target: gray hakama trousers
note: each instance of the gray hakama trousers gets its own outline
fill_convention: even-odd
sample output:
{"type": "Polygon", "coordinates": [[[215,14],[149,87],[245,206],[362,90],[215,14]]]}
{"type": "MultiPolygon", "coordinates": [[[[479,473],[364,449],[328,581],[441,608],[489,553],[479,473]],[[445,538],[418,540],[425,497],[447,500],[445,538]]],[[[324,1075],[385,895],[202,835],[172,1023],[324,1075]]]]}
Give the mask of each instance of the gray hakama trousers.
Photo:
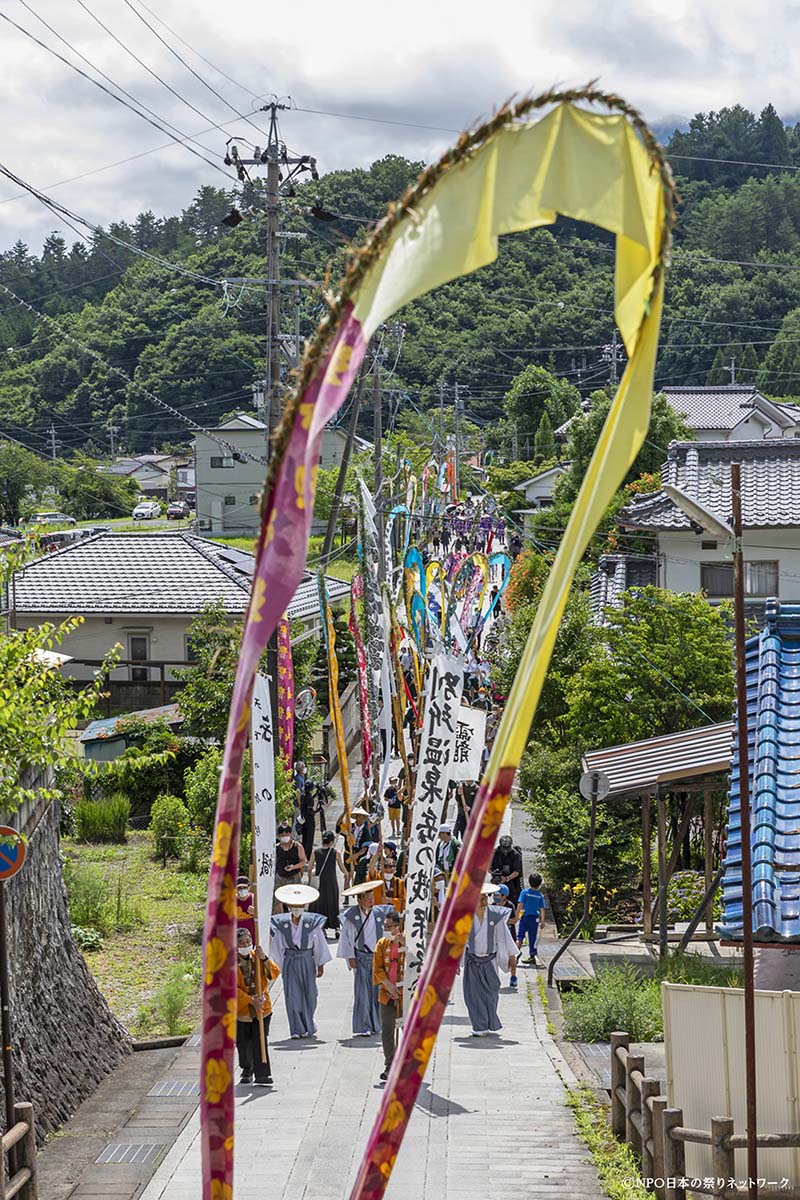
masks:
{"type": "Polygon", "coordinates": [[[290,1031],[293,1036],[308,1036],[316,1032],[314,1017],[318,995],[316,976],[316,967],[312,948],[304,949],[293,946],[285,948],[282,971],[283,987],[290,1031]]]}
{"type": "Polygon", "coordinates": [[[498,1017],[497,1010],[500,987],[500,981],[494,966],[495,954],[487,956],[475,956],[468,948],[465,952],[463,978],[463,990],[465,1003],[470,1017],[472,1028],[475,1032],[499,1031],[503,1026],[498,1017]]]}
{"type": "Polygon", "coordinates": [[[354,1002],[352,1022],[353,1033],[358,1034],[367,1032],[376,1033],[381,1030],[378,996],[378,988],[373,985],[373,952],[355,947],[354,954],[358,963],[354,973],[354,1002]]]}

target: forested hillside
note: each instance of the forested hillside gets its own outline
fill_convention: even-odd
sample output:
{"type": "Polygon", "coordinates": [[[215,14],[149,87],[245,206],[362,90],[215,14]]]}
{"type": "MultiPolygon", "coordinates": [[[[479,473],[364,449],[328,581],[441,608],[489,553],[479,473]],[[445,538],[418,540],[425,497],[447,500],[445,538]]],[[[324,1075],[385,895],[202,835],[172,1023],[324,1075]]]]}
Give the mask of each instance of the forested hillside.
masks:
{"type": "MultiPolygon", "coordinates": [[[[249,184],[237,195],[205,187],[181,215],[161,221],[146,211],[131,224],[117,223],[84,245],[67,226],[54,231],[38,256],[20,242],[0,256],[0,280],[81,343],[66,340],[5,296],[0,300],[0,430],[42,450],[52,420],[64,454],[80,448],[100,456],[109,450],[109,422],[118,427],[117,442],[133,452],[186,442],[187,430],[141,391],[140,385],[204,425],[251,401],[251,384],[263,374],[265,293],[263,285],[221,287],[223,277],[265,277],[265,222],[257,215],[232,229],[220,223],[232,206],[259,208],[261,187],[249,184]],[[136,256],[119,241],[170,260],[175,270],[136,256]],[[130,385],[80,348],[91,349],[132,378],[130,385]]],[[[668,143],[683,200],[668,288],[657,385],[726,382],[732,356],[738,381],[753,381],[778,398],[800,395],[800,138],[797,127],[786,129],[771,106],[758,117],[739,107],[697,117],[668,143]]],[[[585,395],[611,380],[613,239],[566,220],[551,228],[505,238],[496,264],[422,299],[400,314],[406,330],[395,368],[385,383],[400,426],[408,412],[438,410],[443,380],[445,403],[452,404],[454,382],[462,386],[465,415],[480,425],[496,422],[514,380],[529,365],[549,367],[585,395]]],[[[301,187],[284,206],[285,227],[308,236],[284,241],[283,275],[321,282],[340,273],[348,239],[358,238],[421,166],[390,155],[366,170],[336,171],[301,187]]],[[[301,329],[307,333],[323,309],[316,290],[300,290],[301,329]]],[[[291,293],[286,290],[285,330],[294,329],[291,293]]]]}

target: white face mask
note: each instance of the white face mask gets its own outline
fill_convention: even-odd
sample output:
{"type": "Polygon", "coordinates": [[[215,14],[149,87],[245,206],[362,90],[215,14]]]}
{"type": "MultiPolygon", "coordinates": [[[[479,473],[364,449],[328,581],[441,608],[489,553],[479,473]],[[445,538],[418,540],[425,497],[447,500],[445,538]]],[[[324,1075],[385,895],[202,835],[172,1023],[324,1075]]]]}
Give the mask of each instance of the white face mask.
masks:
{"type": "Polygon", "coordinates": [[[249,956],[252,949],[252,945],[240,945],[238,948],[238,952],[240,956],[245,957],[249,956]]]}
{"type": "Polygon", "coordinates": [[[304,911],[304,906],[294,906],[290,905],[289,908],[290,914],[293,916],[297,916],[301,915],[304,911]]]}
{"type": "Polygon", "coordinates": [[[237,890],[238,897],[241,899],[246,899],[249,894],[249,889],[245,887],[239,887],[237,890]]]}
{"type": "Polygon", "coordinates": [[[292,840],[290,836],[282,836],[280,839],[281,845],[286,846],[290,845],[292,840]]]}
{"type": "Polygon", "coordinates": [[[384,879],[388,881],[392,880],[394,878],[395,872],[393,871],[384,871],[384,879]]]}

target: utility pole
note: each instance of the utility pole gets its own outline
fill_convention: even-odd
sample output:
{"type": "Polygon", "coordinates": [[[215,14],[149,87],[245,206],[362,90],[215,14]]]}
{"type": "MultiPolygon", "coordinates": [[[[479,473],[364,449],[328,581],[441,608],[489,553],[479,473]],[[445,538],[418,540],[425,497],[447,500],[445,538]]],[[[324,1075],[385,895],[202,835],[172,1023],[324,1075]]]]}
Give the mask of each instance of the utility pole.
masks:
{"type": "Polygon", "coordinates": [[[364,387],[365,375],[362,369],[359,374],[352,403],[347,439],[343,449],[341,462],[321,555],[320,565],[324,571],[332,552],[337,522],[346,483],[346,478],[354,440],[364,387]]]}
{"type": "Polygon", "coordinates": [[[115,439],[116,435],[119,431],[119,427],[113,423],[113,418],[109,418],[108,427],[110,442],[111,456],[112,462],[116,462],[115,443],[115,439]]]}
{"type": "Polygon", "coordinates": [[[375,499],[379,548],[378,561],[378,578],[381,583],[386,582],[384,537],[385,519],[383,509],[382,434],[382,406],[379,358],[376,352],[373,362],[373,429],[374,451],[375,499]]]}
{"type": "Polygon", "coordinates": [[[619,342],[617,329],[615,325],[612,335],[612,342],[610,348],[610,385],[616,387],[618,383],[618,360],[619,342]]]}
{"type": "Polygon", "coordinates": [[[57,450],[58,442],[56,436],[56,432],[54,424],[52,422],[48,432],[50,439],[51,459],[55,460],[57,456],[57,450]]]}
{"type": "Polygon", "coordinates": [[[734,386],[736,382],[735,375],[735,357],[732,356],[729,363],[728,369],[730,374],[730,385],[734,386]]]}
{"type": "Polygon", "coordinates": [[[455,496],[454,498],[457,502],[459,490],[460,439],[460,410],[459,387],[457,379],[454,383],[454,423],[455,441],[454,483],[455,496]]]}
{"type": "MultiPolygon", "coordinates": [[[[281,377],[281,352],[283,339],[280,328],[280,207],[284,192],[293,192],[292,181],[303,172],[309,171],[313,179],[317,179],[316,161],[312,156],[291,156],[278,130],[278,113],[291,107],[274,99],[259,110],[270,114],[268,141],[265,150],[255,145],[252,158],[240,158],[236,137],[228,140],[224,162],[235,167],[240,183],[249,180],[248,166],[266,166],[266,208],[268,237],[267,254],[267,331],[264,411],[266,458],[271,454],[271,436],[280,420],[282,382],[281,377]]],[[[278,714],[277,630],[267,644],[267,668],[270,679],[270,696],[274,721],[278,714]]],[[[225,223],[231,225],[239,224],[242,216],[234,211],[225,223]]],[[[301,284],[298,280],[295,290],[298,297],[301,284]]]]}
{"type": "Polygon", "coordinates": [[[444,430],[444,414],[445,382],[443,379],[439,381],[439,430],[440,452],[444,454],[446,445],[444,430]]]}

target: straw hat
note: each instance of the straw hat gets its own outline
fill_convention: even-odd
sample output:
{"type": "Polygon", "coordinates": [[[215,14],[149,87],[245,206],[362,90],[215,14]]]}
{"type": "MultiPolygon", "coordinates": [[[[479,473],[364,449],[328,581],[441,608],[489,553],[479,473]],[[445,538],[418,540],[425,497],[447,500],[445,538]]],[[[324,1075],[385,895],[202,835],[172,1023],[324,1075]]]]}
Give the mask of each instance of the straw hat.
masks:
{"type": "Polygon", "coordinates": [[[489,882],[483,884],[481,890],[482,895],[492,896],[496,894],[498,890],[498,886],[489,882]]]}
{"type": "Polygon", "coordinates": [[[361,806],[357,806],[351,809],[351,816],[362,816],[369,817],[369,812],[361,806]]]}
{"type": "MultiPolygon", "coordinates": [[[[372,881],[368,880],[364,882],[353,886],[343,891],[343,896],[356,896],[376,889],[382,886],[382,880],[372,881]]],[[[279,894],[276,891],[276,896],[279,894]]],[[[282,891],[285,889],[278,889],[282,891]]]]}
{"type": "Polygon", "coordinates": [[[319,893],[316,888],[300,884],[283,885],[275,891],[275,899],[280,903],[293,906],[310,904],[318,899],[319,893]]]}

